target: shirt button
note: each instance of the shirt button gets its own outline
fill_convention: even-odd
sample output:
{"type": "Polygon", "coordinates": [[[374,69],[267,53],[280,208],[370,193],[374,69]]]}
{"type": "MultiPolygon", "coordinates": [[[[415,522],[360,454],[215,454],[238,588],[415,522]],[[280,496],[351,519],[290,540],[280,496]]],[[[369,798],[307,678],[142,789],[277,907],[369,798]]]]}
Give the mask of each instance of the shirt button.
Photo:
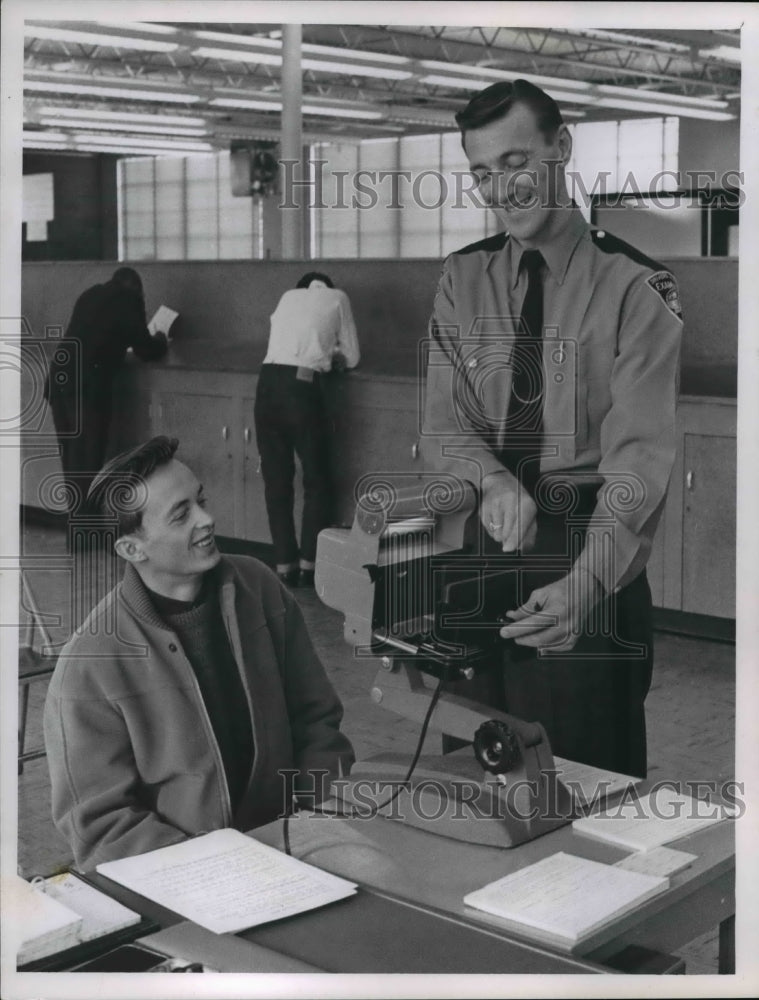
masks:
{"type": "Polygon", "coordinates": [[[177,647],[175,643],[170,643],[169,645],[169,649],[172,653],[177,651],[177,647]]]}
{"type": "Polygon", "coordinates": [[[605,235],[605,231],[597,231],[597,237],[600,238],[604,238],[606,234],[605,235]]]}

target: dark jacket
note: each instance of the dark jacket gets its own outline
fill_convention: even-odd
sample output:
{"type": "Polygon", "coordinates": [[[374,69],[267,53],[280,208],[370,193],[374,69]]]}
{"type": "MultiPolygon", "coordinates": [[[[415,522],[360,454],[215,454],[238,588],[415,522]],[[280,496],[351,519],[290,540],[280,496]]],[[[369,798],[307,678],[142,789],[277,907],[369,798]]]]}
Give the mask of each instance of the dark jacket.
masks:
{"type": "Polygon", "coordinates": [[[285,806],[285,785],[278,771],[297,768],[296,788],[310,788],[310,771],[348,772],[354,759],[351,743],[339,730],[343,710],[312,645],[298,605],[269,569],[250,557],[225,557],[216,569],[222,612],[248,700],[256,754],[246,790],[233,816],[222,760],[192,667],[174,633],[160,620],[136,571],[128,564],[123,581],[100,603],[62,651],[50,685],[45,708],[45,739],[51,776],[53,819],[70,844],[77,864],[84,867],[158,848],[198,833],[230,826],[244,831],[278,817],[285,806]]]}
{"type": "Polygon", "coordinates": [[[141,360],[155,360],[166,354],[167,342],[164,336],[152,336],[146,325],[144,301],[140,295],[114,281],[90,287],[77,298],[64,340],[55,350],[50,360],[48,380],[45,389],[46,398],[50,398],[51,391],[61,393],[76,393],[81,382],[81,392],[95,396],[100,392],[109,392],[114,374],[123,362],[127,351],[131,347],[141,360]]]}

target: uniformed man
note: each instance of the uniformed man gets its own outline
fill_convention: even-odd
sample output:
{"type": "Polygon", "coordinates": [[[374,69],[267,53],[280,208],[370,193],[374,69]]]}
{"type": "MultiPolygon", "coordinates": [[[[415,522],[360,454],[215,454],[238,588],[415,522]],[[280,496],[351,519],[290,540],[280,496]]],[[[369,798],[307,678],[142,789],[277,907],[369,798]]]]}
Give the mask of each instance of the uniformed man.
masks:
{"type": "Polygon", "coordinates": [[[456,117],[467,157],[481,195],[505,231],[451,254],[445,262],[432,316],[422,454],[429,465],[471,481],[480,492],[481,544],[512,570],[513,586],[502,598],[509,622],[499,632],[506,641],[503,674],[487,697],[517,716],[544,724],[556,755],[631,774],[646,775],[645,700],[652,671],[651,601],[645,570],[675,455],[675,404],[682,322],[675,280],[668,270],[608,233],[592,229],[568,196],[565,175],[573,141],[552,98],[525,80],[495,84],[478,93],[456,117]]]}

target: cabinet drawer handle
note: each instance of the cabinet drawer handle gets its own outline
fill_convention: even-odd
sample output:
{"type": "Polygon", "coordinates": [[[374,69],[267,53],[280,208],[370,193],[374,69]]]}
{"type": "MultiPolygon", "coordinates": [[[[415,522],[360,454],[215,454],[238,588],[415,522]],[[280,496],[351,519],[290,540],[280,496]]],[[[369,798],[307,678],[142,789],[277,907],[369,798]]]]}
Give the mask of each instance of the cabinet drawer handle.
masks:
{"type": "Polygon", "coordinates": [[[412,459],[415,460],[419,457],[419,447],[418,442],[414,442],[411,449],[412,459]]]}
{"type": "Polygon", "coordinates": [[[686,475],[686,487],[688,491],[692,491],[693,487],[694,477],[692,470],[689,470],[686,475]]]}
{"type": "Polygon", "coordinates": [[[244,439],[246,443],[249,443],[251,439],[251,432],[249,427],[245,427],[244,430],[244,439]]]}
{"type": "Polygon", "coordinates": [[[223,425],[222,430],[222,437],[225,442],[228,438],[228,427],[223,425]]]}

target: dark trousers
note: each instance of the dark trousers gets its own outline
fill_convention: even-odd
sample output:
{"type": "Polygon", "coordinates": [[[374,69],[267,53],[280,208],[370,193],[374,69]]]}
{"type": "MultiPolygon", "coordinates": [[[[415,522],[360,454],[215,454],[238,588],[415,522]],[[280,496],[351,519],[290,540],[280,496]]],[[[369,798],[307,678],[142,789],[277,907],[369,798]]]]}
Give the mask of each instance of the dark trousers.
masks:
{"type": "Polygon", "coordinates": [[[317,534],[330,523],[331,494],[327,427],[319,376],[315,373],[312,382],[297,377],[298,369],[291,366],[264,364],[259,377],[254,412],[257,441],[265,487],[266,508],[277,564],[284,565],[299,561],[315,562],[317,534]],[[294,522],[294,482],[296,453],[301,464],[303,479],[303,508],[300,547],[297,541],[294,522]]]}
{"type": "Polygon", "coordinates": [[[112,411],[112,394],[109,386],[94,392],[85,393],[80,396],[69,393],[51,392],[49,400],[58,439],[65,484],[67,489],[69,510],[73,513],[81,511],[90,484],[105,462],[112,411]]]}
{"type": "MultiPolygon", "coordinates": [[[[606,596],[591,615],[585,630],[569,653],[538,655],[537,651],[510,641],[503,643],[499,668],[476,677],[469,685],[456,684],[457,692],[530,722],[537,721],[544,726],[554,755],[643,778],[647,771],[644,701],[650,687],[653,664],[652,600],[644,571],[617,593],[606,596]]],[[[571,565],[566,517],[538,513],[538,540],[534,552],[518,561],[522,571],[506,574],[495,603],[505,611],[515,609],[534,589],[565,575],[571,565]]],[[[589,490],[575,509],[572,531],[582,533],[595,501],[595,490],[589,490]]],[[[484,532],[478,541],[483,555],[498,558],[499,548],[484,532]]],[[[454,749],[456,744],[445,740],[444,749],[454,749]]]]}

